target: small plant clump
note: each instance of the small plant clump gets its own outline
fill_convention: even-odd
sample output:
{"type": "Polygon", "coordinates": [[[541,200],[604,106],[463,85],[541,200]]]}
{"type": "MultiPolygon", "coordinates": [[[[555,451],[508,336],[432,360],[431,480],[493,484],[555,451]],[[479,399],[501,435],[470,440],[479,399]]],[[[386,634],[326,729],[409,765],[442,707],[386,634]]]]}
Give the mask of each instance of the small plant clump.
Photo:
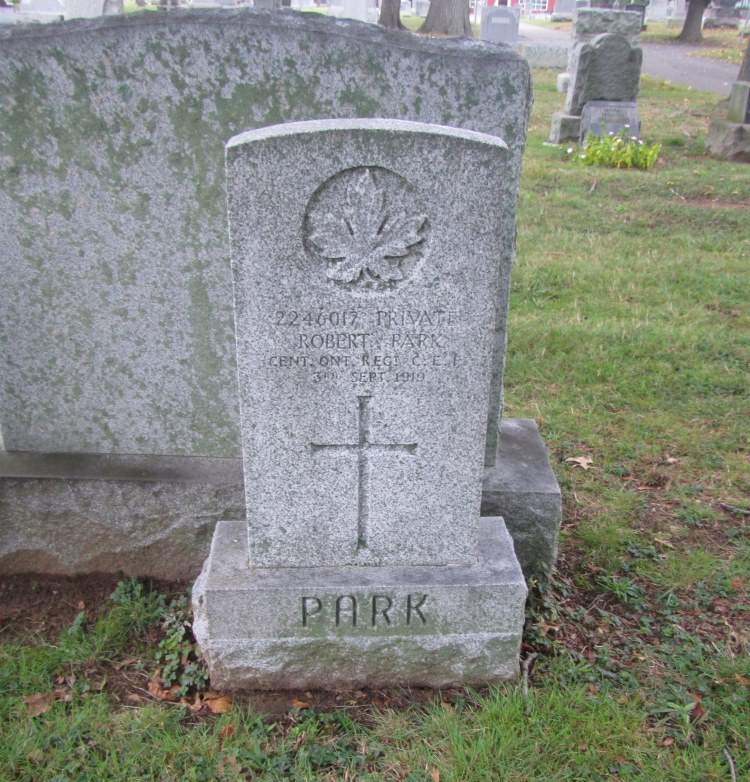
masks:
{"type": "Polygon", "coordinates": [[[157,675],[164,690],[173,698],[179,698],[207,689],[208,676],[191,633],[190,603],[184,594],[170,601],[162,594],[147,591],[137,579],[132,578],[119,584],[109,600],[127,610],[133,628],[142,634],[151,627],[159,624],[165,636],[159,641],[155,657],[160,667],[157,675]]]}
{"type": "Polygon", "coordinates": [[[161,665],[160,674],[162,686],[178,697],[184,697],[193,692],[205,690],[208,685],[208,675],[191,634],[190,608],[187,597],[183,595],[169,603],[162,616],[161,625],[166,637],[159,643],[156,655],[157,662],[161,665]]]}
{"type": "Polygon", "coordinates": [[[616,134],[610,132],[605,136],[599,136],[589,135],[583,145],[577,150],[572,147],[567,150],[569,159],[581,165],[611,167],[616,168],[650,170],[655,164],[662,146],[656,143],[648,143],[634,135],[628,135],[629,129],[627,125],[623,130],[616,134]]]}

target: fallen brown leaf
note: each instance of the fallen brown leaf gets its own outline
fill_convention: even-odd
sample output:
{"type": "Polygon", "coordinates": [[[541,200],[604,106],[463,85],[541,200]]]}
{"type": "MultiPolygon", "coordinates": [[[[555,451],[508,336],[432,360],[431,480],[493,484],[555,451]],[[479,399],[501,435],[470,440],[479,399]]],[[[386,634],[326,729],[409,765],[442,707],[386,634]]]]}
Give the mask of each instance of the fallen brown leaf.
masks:
{"type": "Polygon", "coordinates": [[[225,694],[221,694],[209,691],[204,694],[203,699],[203,704],[212,714],[228,713],[232,708],[232,701],[230,696],[225,694]]]}
{"type": "Polygon", "coordinates": [[[177,702],[178,698],[175,692],[180,688],[174,687],[166,689],[162,686],[160,674],[160,670],[157,670],[148,682],[148,691],[151,696],[157,699],[172,702],[177,702]]]}
{"type": "Polygon", "coordinates": [[[309,703],[297,699],[293,699],[291,703],[292,708],[305,709],[309,707],[309,703]]]}
{"type": "Polygon", "coordinates": [[[38,716],[48,711],[54,702],[55,698],[53,693],[46,693],[42,694],[37,694],[29,696],[22,696],[27,708],[26,716],[30,718],[38,716]]]}
{"type": "Polygon", "coordinates": [[[438,769],[433,767],[430,771],[430,777],[432,781],[433,782],[440,782],[440,773],[438,769]]]}
{"type": "Polygon", "coordinates": [[[577,457],[570,457],[565,459],[565,461],[574,465],[578,465],[585,470],[591,469],[590,468],[593,463],[593,461],[591,458],[584,456],[579,456],[577,457]]]}
{"type": "Polygon", "coordinates": [[[229,724],[223,726],[220,731],[220,735],[222,738],[226,738],[230,737],[234,734],[235,730],[235,724],[229,724]]]}
{"type": "Polygon", "coordinates": [[[697,700],[694,707],[690,713],[690,721],[696,722],[702,719],[705,715],[705,711],[702,705],[700,700],[697,700]]]}

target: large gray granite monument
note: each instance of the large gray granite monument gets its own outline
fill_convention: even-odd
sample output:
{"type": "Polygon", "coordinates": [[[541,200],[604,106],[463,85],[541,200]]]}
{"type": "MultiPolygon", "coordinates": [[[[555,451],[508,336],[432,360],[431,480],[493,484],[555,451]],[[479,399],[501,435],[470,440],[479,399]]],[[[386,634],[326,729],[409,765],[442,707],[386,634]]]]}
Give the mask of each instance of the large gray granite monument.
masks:
{"type": "Polygon", "coordinates": [[[246,521],[218,523],[208,560],[194,590],[195,633],[209,666],[213,685],[222,688],[314,687],[481,684],[516,676],[527,587],[502,518],[480,517],[486,414],[491,393],[493,348],[511,262],[501,248],[513,244],[516,224],[505,208],[502,186],[509,164],[508,147],[497,137],[434,125],[375,119],[295,123],[247,132],[227,143],[227,178],[247,512],[246,521]]]}
{"type": "MultiPolygon", "coordinates": [[[[235,341],[225,202],[224,142],[240,130],[309,119],[384,116],[475,130],[503,138],[510,151],[506,173],[499,185],[505,210],[513,217],[531,96],[529,64],[512,49],[467,39],[435,40],[365,24],[288,11],[208,10],[164,14],[144,13],[47,25],[14,25],[0,32],[0,57],[5,64],[0,87],[0,280],[0,572],[84,573],[121,571],[130,575],[194,579],[206,558],[216,521],[244,518],[246,494],[241,459],[235,341]]],[[[560,517],[560,493],[534,422],[501,418],[505,323],[502,305],[494,350],[492,391],[488,405],[482,515],[504,516],[526,577],[545,584],[554,563],[560,517]]],[[[509,242],[498,249],[510,264],[514,249],[509,242]]]]}

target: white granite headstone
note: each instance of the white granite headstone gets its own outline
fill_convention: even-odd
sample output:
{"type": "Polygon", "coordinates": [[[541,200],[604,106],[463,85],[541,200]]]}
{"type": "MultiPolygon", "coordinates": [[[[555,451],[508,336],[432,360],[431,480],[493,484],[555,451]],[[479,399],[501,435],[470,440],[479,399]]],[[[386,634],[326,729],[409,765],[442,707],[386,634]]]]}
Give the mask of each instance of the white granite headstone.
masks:
{"type": "Polygon", "coordinates": [[[454,129],[392,120],[335,120],[282,125],[242,134],[227,144],[227,174],[248,526],[228,523],[218,525],[212,552],[195,589],[196,632],[217,686],[319,686],[390,683],[434,685],[498,680],[516,675],[526,587],[502,520],[480,520],[480,493],[499,295],[510,269],[500,245],[513,241],[514,225],[503,207],[502,183],[509,151],[499,138],[454,129]]]}

